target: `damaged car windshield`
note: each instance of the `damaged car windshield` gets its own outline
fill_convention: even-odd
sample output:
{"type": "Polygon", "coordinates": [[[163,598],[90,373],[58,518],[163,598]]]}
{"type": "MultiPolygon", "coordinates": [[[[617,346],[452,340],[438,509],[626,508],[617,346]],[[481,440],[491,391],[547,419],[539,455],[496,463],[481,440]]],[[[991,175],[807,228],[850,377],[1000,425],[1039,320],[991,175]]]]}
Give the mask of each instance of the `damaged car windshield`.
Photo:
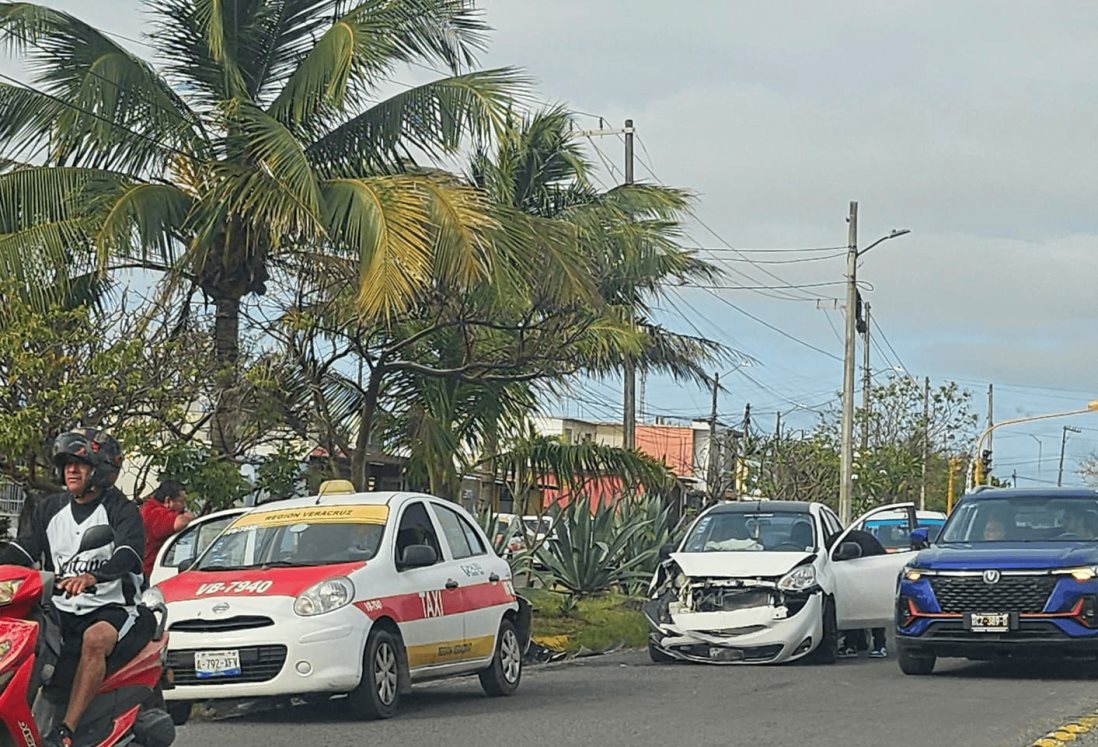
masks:
{"type": "Polygon", "coordinates": [[[702,517],[693,528],[683,548],[683,552],[786,551],[810,552],[816,549],[815,531],[812,516],[806,512],[718,512],[702,517]]]}

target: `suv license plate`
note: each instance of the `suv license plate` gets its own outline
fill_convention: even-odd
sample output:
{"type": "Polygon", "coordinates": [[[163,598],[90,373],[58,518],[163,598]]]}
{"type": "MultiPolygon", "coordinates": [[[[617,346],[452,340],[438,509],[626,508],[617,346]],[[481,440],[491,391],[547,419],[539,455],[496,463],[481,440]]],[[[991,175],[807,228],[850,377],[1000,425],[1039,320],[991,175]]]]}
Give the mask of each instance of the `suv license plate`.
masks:
{"type": "Polygon", "coordinates": [[[971,632],[980,633],[1000,633],[1009,632],[1010,628],[1010,615],[1007,613],[971,613],[969,619],[971,632]]]}

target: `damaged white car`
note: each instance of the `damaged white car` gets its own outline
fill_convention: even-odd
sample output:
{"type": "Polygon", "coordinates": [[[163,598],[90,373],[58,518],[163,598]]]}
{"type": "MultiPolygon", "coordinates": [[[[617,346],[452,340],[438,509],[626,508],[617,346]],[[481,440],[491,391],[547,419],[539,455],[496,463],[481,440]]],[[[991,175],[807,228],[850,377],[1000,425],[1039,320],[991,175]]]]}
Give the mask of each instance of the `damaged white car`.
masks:
{"type": "Polygon", "coordinates": [[[852,530],[879,513],[905,511],[912,530],[916,526],[914,504],[882,506],[856,519],[845,532],[834,512],[824,504],[766,500],[717,504],[697,517],[676,552],[667,552],[652,581],[645,613],[651,626],[649,652],[654,662],[678,660],[719,663],[778,663],[813,655],[821,664],[835,661],[839,630],[886,626],[892,618],[898,576],[909,557],[902,553],[864,556],[861,544],[846,539],[852,530]]]}

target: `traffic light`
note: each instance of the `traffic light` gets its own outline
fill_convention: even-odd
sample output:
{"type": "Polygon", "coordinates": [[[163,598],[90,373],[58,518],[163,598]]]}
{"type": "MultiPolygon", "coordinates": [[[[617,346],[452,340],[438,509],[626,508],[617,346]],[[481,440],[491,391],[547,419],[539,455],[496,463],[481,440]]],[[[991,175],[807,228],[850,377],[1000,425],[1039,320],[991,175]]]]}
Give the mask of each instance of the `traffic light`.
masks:
{"type": "Polygon", "coordinates": [[[986,449],[982,451],[980,463],[981,469],[982,483],[990,478],[992,466],[992,450],[986,449]]]}

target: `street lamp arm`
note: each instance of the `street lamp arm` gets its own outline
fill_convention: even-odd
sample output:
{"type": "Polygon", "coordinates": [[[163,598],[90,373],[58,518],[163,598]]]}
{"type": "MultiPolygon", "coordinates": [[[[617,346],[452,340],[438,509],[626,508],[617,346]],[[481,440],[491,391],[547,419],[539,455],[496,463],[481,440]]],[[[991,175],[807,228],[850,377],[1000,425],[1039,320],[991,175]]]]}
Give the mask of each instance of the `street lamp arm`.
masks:
{"type": "Polygon", "coordinates": [[[859,258],[881,243],[885,241],[905,235],[911,232],[909,229],[900,229],[898,230],[894,230],[887,235],[880,238],[857,252],[859,258]]]}

